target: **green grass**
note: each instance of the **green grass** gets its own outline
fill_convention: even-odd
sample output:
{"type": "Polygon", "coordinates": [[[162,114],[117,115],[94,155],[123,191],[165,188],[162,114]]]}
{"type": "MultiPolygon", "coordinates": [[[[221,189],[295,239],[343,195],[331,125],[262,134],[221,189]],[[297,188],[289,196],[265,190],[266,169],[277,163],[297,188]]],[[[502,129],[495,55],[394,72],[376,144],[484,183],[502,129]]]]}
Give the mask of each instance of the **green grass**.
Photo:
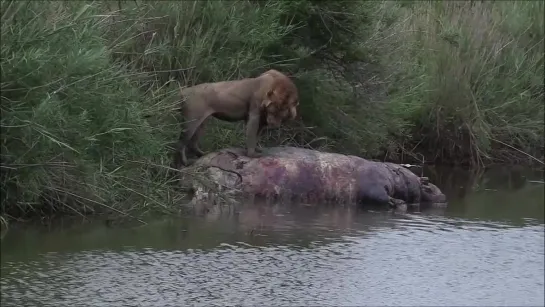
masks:
{"type": "Polygon", "coordinates": [[[135,72],[126,64],[112,61],[112,52],[105,37],[108,25],[106,17],[102,17],[98,7],[71,2],[3,2],[2,7],[2,100],[2,210],[5,215],[20,216],[35,213],[42,214],[58,212],[79,214],[107,210],[129,214],[134,209],[144,210],[160,208],[171,211],[181,196],[172,193],[165,179],[166,171],[153,165],[167,165],[163,139],[157,137],[158,132],[143,116],[157,104],[164,104],[161,98],[143,94],[135,72]]]}
{"type": "Polygon", "coordinates": [[[382,18],[380,34],[374,42],[377,48],[388,50],[381,59],[382,65],[389,76],[389,102],[400,111],[398,117],[403,118],[408,126],[406,138],[410,145],[425,153],[429,160],[483,165],[492,162],[506,162],[527,163],[535,160],[528,155],[536,155],[543,161],[544,135],[543,131],[544,117],[543,57],[544,53],[544,3],[537,1],[507,2],[417,2],[407,9],[394,2],[383,2],[384,10],[399,15],[389,26],[387,15],[382,18]]]}
{"type": "MultiPolygon", "coordinates": [[[[146,212],[177,212],[185,196],[168,174],[172,144],[177,140],[182,119],[178,113],[178,86],[255,76],[272,67],[292,75],[300,91],[302,120],[280,129],[267,131],[260,140],[261,146],[290,145],[329,150],[395,161],[419,161],[479,165],[496,162],[529,164],[543,159],[544,138],[543,41],[543,2],[361,1],[320,2],[307,0],[287,1],[10,1],[2,0],[1,43],[1,221],[35,215],[104,213],[136,216],[146,212]]],[[[244,146],[245,138],[241,125],[210,120],[201,147],[208,151],[227,146],[244,146]]]]}

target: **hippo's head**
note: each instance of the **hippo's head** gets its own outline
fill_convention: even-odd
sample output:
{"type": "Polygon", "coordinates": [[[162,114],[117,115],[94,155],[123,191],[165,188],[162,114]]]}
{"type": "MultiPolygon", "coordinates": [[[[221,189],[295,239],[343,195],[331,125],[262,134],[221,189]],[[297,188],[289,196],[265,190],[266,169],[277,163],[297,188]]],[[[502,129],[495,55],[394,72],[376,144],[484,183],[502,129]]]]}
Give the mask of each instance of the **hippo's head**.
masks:
{"type": "Polygon", "coordinates": [[[429,182],[429,179],[426,177],[420,177],[421,187],[421,202],[427,204],[442,206],[447,206],[447,198],[437,186],[429,182]]]}

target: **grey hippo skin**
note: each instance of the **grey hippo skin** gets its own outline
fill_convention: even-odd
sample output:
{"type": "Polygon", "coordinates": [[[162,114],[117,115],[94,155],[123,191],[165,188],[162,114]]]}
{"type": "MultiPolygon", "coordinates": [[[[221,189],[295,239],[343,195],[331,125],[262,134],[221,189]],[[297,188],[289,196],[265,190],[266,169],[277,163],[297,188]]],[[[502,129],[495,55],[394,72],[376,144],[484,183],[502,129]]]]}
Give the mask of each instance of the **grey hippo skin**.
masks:
{"type": "MultiPolygon", "coordinates": [[[[245,150],[240,148],[230,148],[207,154],[196,161],[189,169],[201,170],[205,177],[221,190],[220,194],[235,189],[243,194],[276,199],[281,198],[315,203],[334,202],[384,205],[396,208],[425,204],[445,207],[447,203],[446,197],[437,186],[431,183],[424,177],[420,177],[401,165],[367,160],[359,157],[293,147],[264,148],[259,158],[250,158],[244,155],[245,150]]],[[[200,181],[192,180],[193,188],[197,196],[211,192],[200,181]]]]}

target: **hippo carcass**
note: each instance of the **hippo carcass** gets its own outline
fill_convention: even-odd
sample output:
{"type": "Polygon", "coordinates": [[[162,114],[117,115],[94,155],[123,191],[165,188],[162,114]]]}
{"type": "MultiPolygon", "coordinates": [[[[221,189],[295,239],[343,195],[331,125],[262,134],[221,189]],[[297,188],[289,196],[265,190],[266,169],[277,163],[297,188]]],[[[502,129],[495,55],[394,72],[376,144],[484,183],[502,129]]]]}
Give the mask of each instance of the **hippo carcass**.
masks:
{"type": "MultiPolygon", "coordinates": [[[[393,207],[426,204],[446,206],[446,198],[439,188],[424,178],[418,176],[406,168],[398,164],[372,161],[358,157],[293,147],[264,148],[260,157],[252,158],[245,156],[245,150],[241,148],[230,148],[207,154],[196,161],[190,168],[201,171],[204,176],[223,192],[235,190],[242,194],[270,198],[279,198],[318,203],[324,202],[370,204],[381,204],[393,207]]],[[[201,181],[192,180],[195,194],[210,193],[210,189],[203,186],[201,181]]]]}

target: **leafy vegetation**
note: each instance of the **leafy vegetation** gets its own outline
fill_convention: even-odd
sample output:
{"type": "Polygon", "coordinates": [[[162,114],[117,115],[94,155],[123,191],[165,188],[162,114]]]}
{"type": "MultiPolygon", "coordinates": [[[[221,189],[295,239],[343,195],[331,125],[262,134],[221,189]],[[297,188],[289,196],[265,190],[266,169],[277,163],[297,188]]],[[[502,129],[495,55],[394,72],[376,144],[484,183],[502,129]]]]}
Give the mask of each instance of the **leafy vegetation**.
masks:
{"type": "MultiPolygon", "coordinates": [[[[255,76],[272,67],[291,75],[300,89],[302,119],[282,129],[266,131],[262,146],[289,144],[396,161],[420,161],[479,165],[495,162],[531,163],[544,160],[544,100],[543,75],[544,33],[543,2],[429,1],[249,1],[13,1],[1,0],[1,50],[1,220],[32,215],[113,212],[128,216],[150,211],[174,212],[185,197],[168,174],[171,149],[179,134],[178,86],[255,76]]],[[[243,125],[210,121],[201,147],[206,150],[244,145],[243,125]]]]}

